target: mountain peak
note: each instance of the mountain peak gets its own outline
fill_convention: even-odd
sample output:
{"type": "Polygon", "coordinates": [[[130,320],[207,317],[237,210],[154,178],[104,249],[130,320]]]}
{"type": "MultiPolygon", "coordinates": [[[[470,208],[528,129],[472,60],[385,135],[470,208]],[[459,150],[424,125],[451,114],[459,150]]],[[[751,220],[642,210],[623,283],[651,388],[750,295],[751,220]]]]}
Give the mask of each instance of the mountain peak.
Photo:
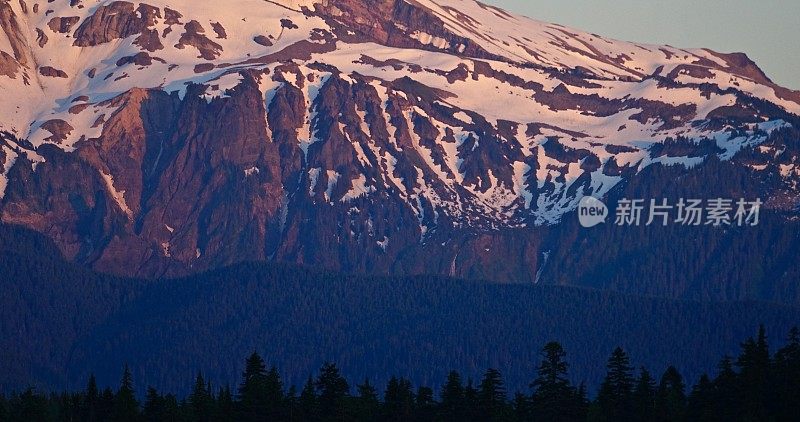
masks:
{"type": "MultiPolygon", "coordinates": [[[[652,166],[677,166],[689,171],[705,161],[730,161],[796,124],[800,95],[772,83],[747,56],[624,42],[526,18],[472,0],[300,1],[232,0],[228,2],[104,1],[93,3],[67,0],[32,4],[0,1],[0,90],[27,102],[0,102],[0,215],[3,221],[27,225],[56,239],[68,257],[104,268],[123,267],[135,273],[181,272],[244,260],[281,259],[378,268],[449,237],[520,230],[559,224],[585,194],[602,197],[652,166]],[[342,242],[345,258],[335,258],[312,245],[342,242]],[[319,219],[317,229],[306,229],[308,219],[319,219]],[[388,226],[386,221],[403,221],[402,227],[388,226]],[[337,227],[322,227],[325,221],[337,221],[337,227]],[[358,255],[366,247],[375,253],[358,255]]],[[[746,169],[771,169],[784,197],[793,197],[794,164],[788,152],[773,164],[765,152],[746,169]]]]}

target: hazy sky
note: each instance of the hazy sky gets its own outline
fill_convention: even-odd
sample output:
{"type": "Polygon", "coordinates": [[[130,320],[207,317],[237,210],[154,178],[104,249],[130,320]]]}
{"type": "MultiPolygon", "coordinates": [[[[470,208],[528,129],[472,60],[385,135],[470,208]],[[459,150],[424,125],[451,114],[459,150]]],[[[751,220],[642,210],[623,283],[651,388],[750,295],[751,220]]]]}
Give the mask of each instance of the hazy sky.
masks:
{"type": "Polygon", "coordinates": [[[773,81],[789,88],[800,90],[800,0],[673,0],[667,1],[639,0],[484,0],[483,1],[539,20],[558,23],[617,39],[647,43],[666,44],[682,48],[703,47],[722,52],[744,52],[759,65],[773,81]]]}

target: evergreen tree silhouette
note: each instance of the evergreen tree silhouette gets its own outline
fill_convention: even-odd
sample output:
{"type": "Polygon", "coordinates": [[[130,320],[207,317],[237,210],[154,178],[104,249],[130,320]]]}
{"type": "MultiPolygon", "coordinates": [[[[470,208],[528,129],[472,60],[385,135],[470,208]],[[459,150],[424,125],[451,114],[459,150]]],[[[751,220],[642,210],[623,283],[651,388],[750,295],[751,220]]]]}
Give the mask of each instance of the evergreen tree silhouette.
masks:
{"type": "Polygon", "coordinates": [[[723,358],[718,366],[718,374],[712,383],[712,395],[713,409],[712,413],[720,420],[735,420],[741,416],[741,408],[742,404],[741,399],[742,391],[739,384],[739,375],[734,371],[731,358],[727,356],[723,358]]]}
{"type": "Polygon", "coordinates": [[[463,413],[464,420],[469,421],[474,421],[479,420],[479,411],[478,392],[473,385],[472,378],[468,379],[468,380],[464,390],[463,413]]]}
{"type": "Polygon", "coordinates": [[[399,422],[408,420],[412,417],[414,409],[414,395],[410,381],[400,378],[392,377],[388,382],[384,397],[384,403],[383,420],[399,422]]]}
{"type": "Polygon", "coordinates": [[[537,378],[529,385],[533,392],[531,399],[531,404],[534,418],[541,420],[577,420],[581,418],[577,394],[567,377],[568,365],[565,360],[566,354],[561,345],[556,342],[550,342],[541,350],[542,360],[537,370],[537,378]]]}
{"type": "Polygon", "coordinates": [[[277,368],[273,364],[266,376],[265,385],[266,416],[270,420],[285,420],[286,416],[285,403],[285,396],[283,388],[283,384],[277,368]]]}
{"type": "Polygon", "coordinates": [[[215,412],[219,421],[235,421],[235,405],[231,391],[230,386],[225,386],[224,388],[220,388],[217,397],[217,404],[215,412]]]}
{"type": "Polygon", "coordinates": [[[313,379],[310,375],[298,399],[298,403],[300,411],[297,416],[297,421],[316,421],[320,420],[319,401],[316,392],[316,387],[313,379]]]}
{"type": "Polygon", "coordinates": [[[686,419],[689,421],[705,421],[714,420],[712,401],[713,391],[713,385],[707,374],[703,374],[696,385],[692,389],[687,400],[687,415],[686,419]]]}
{"type": "Polygon", "coordinates": [[[115,400],[115,396],[113,392],[110,387],[106,387],[101,394],[98,403],[98,421],[104,421],[109,420],[114,416],[115,400]]]}
{"type": "Polygon", "coordinates": [[[5,396],[1,391],[0,394],[0,421],[6,421],[10,420],[9,409],[9,405],[8,401],[5,396]]]}
{"type": "Polygon", "coordinates": [[[349,395],[349,386],[346,380],[342,377],[338,368],[334,363],[325,363],[322,367],[315,384],[318,392],[318,400],[320,416],[325,421],[339,421],[346,420],[348,416],[347,413],[346,400],[349,395]]]}
{"type": "Polygon", "coordinates": [[[530,398],[526,395],[520,392],[516,392],[514,398],[512,401],[511,405],[513,412],[514,418],[518,421],[530,421],[534,418],[533,414],[532,405],[530,398]]]}
{"type": "Polygon", "coordinates": [[[509,403],[501,374],[496,368],[487,370],[476,390],[470,379],[463,387],[460,374],[451,371],[441,391],[441,404],[437,403],[432,389],[420,385],[415,391],[409,379],[394,377],[387,383],[383,403],[368,380],[357,386],[357,396],[351,397],[347,381],[333,363],[325,363],[316,379],[310,376],[298,397],[293,386],[286,395],[277,368],[267,370],[263,360],[255,353],[248,358],[239,390],[240,401],[235,401],[229,387],[219,388],[215,394],[211,383],[198,372],[190,394],[180,401],[172,394],[161,395],[153,386],[148,386],[141,412],[135,397],[131,370],[125,365],[118,392],[106,388],[99,394],[95,378],[91,376],[84,391],[43,394],[31,388],[7,397],[0,393],[0,421],[73,421],[77,420],[118,421],[239,421],[248,416],[256,420],[283,421],[492,421],[728,421],[797,421],[800,374],[800,330],[792,329],[785,345],[771,357],[765,331],[762,326],[757,337],[742,342],[742,352],[734,364],[729,356],[721,360],[717,376],[712,380],[706,375],[702,375],[687,397],[685,383],[677,367],[668,367],[657,386],[649,372],[643,367],[635,379],[627,354],[620,348],[615,349],[606,365],[607,373],[589,413],[585,384],[573,388],[568,378],[564,350],[556,343],[549,343],[543,348],[536,378],[529,386],[534,390],[530,398],[518,392],[509,403]],[[248,415],[242,402],[252,395],[250,409],[257,410],[248,415]]]}
{"type": "Polygon", "coordinates": [[[192,415],[193,420],[202,422],[211,420],[214,416],[214,404],[210,392],[210,388],[206,384],[200,372],[196,377],[194,386],[188,400],[189,407],[192,415]]]}
{"type": "Polygon", "coordinates": [[[286,420],[292,421],[296,419],[300,415],[300,411],[299,400],[297,394],[297,388],[293,385],[289,387],[286,395],[285,404],[286,420]]]}
{"type": "Polygon", "coordinates": [[[48,400],[44,395],[36,393],[32,388],[29,388],[18,397],[16,407],[17,407],[16,411],[12,413],[11,420],[30,421],[46,421],[52,419],[48,411],[48,400]]]}
{"type": "Polygon", "coordinates": [[[769,408],[767,391],[770,383],[770,372],[771,360],[764,326],[760,325],[756,340],[749,338],[741,345],[742,351],[736,362],[736,366],[740,367],[739,384],[742,388],[741,394],[743,418],[753,420],[766,420],[769,416],[769,408]]]}
{"type": "Polygon", "coordinates": [[[501,374],[498,370],[490,368],[485,374],[479,386],[477,398],[478,398],[479,413],[481,420],[488,421],[499,421],[506,420],[511,416],[506,405],[507,401],[507,394],[501,374]]]}
{"type": "Polygon", "coordinates": [[[671,366],[665,371],[662,377],[658,389],[656,399],[656,416],[655,420],[662,421],[678,421],[683,420],[686,416],[686,403],[685,386],[682,377],[675,367],[671,366]]]}
{"type": "Polygon", "coordinates": [[[607,365],[607,374],[601,385],[597,400],[601,419],[608,421],[615,421],[624,422],[633,420],[632,402],[633,396],[633,385],[634,381],[629,359],[627,355],[622,348],[618,347],[612,353],[607,365]]]}
{"type": "Polygon", "coordinates": [[[778,420],[785,421],[791,420],[798,415],[800,415],[800,381],[800,331],[797,327],[793,327],[790,331],[786,345],[777,351],[774,358],[774,378],[775,382],[774,386],[776,390],[775,399],[775,415],[778,420]]]}
{"type": "Polygon", "coordinates": [[[113,399],[113,420],[121,422],[137,421],[139,417],[138,401],[136,400],[132,377],[128,366],[126,363],[119,389],[113,399]]]}
{"type": "Polygon", "coordinates": [[[430,387],[420,386],[415,395],[415,401],[414,405],[415,409],[415,420],[420,422],[431,421],[436,421],[436,412],[437,404],[434,398],[434,391],[430,387]]]}
{"type": "Polygon", "coordinates": [[[357,385],[356,413],[358,421],[372,421],[377,418],[380,407],[380,402],[375,388],[370,383],[369,379],[365,379],[362,384],[357,385]]]}
{"type": "Polygon", "coordinates": [[[652,421],[655,415],[656,387],[655,380],[643,366],[637,379],[633,394],[634,410],[636,414],[636,420],[641,421],[652,421]]]}
{"type": "Polygon", "coordinates": [[[81,408],[81,420],[88,422],[94,422],[98,421],[99,392],[94,374],[90,374],[83,400],[81,408]]]}
{"type": "Polygon", "coordinates": [[[448,375],[440,395],[441,401],[439,408],[439,416],[444,421],[450,421],[454,422],[463,420],[464,414],[464,405],[465,395],[464,388],[460,374],[455,371],[451,371],[448,375]]]}
{"type": "Polygon", "coordinates": [[[239,417],[242,421],[259,421],[266,420],[266,416],[268,412],[267,396],[268,394],[266,367],[264,362],[258,353],[254,352],[246,360],[245,369],[242,376],[243,380],[239,387],[238,393],[239,417]]]}
{"type": "Polygon", "coordinates": [[[156,389],[151,386],[148,386],[145,398],[145,401],[143,409],[143,416],[146,421],[151,422],[162,421],[166,420],[166,400],[160,395],[156,389]]]}

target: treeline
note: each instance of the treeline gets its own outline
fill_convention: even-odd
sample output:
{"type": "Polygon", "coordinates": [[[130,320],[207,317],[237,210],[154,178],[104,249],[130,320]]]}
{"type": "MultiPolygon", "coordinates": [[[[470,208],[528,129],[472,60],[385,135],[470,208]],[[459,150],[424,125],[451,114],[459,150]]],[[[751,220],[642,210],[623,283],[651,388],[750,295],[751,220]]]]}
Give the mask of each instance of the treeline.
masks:
{"type": "Polygon", "coordinates": [[[0,395],[0,421],[426,421],[793,421],[800,415],[800,332],[796,327],[790,331],[787,345],[771,355],[763,326],[757,336],[742,343],[737,359],[726,357],[721,360],[715,379],[705,375],[690,389],[677,369],[671,366],[657,379],[644,368],[634,370],[623,348],[615,349],[606,363],[606,375],[594,399],[590,399],[584,384],[576,385],[570,381],[565,351],[559,343],[550,342],[541,350],[541,360],[530,384],[530,392],[511,394],[506,390],[501,372],[490,368],[476,384],[452,370],[439,392],[424,386],[415,387],[405,378],[393,377],[381,391],[367,379],[353,386],[333,363],[325,363],[315,377],[310,377],[299,391],[293,386],[287,388],[275,366],[269,367],[256,352],[247,359],[241,382],[234,392],[230,386],[217,387],[198,373],[189,396],[180,399],[173,394],[162,394],[150,386],[141,404],[136,396],[131,374],[126,365],[118,390],[99,389],[93,375],[84,391],[45,395],[32,389],[6,397],[0,395]]]}

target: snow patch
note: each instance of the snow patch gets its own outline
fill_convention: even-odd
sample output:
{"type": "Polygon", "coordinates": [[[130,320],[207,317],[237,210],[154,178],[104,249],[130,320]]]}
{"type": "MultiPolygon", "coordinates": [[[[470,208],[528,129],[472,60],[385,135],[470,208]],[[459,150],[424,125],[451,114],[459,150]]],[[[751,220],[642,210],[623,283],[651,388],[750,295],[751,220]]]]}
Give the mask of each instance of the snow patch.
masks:
{"type": "Polygon", "coordinates": [[[125,191],[118,191],[114,186],[114,181],[113,176],[101,171],[100,173],[105,183],[107,189],[109,193],[115,201],[120,209],[130,218],[132,218],[133,214],[131,210],[128,206],[126,202],[124,197],[125,191]]]}

